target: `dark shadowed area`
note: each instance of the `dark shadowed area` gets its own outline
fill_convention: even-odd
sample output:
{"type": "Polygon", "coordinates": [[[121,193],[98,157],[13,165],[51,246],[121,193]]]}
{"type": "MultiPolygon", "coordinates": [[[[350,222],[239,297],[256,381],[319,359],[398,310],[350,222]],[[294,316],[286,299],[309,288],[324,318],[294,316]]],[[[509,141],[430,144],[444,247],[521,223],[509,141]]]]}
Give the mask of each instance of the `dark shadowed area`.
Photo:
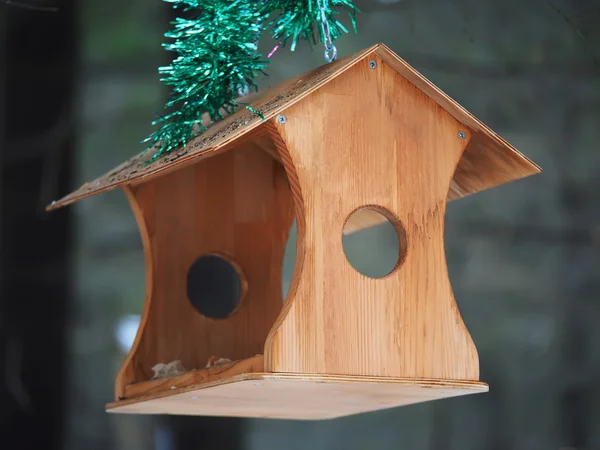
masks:
{"type": "MultiPolygon", "coordinates": [[[[446,221],[446,256],[457,304],[479,352],[482,380],[490,385],[490,392],[322,422],[112,415],[105,413],[104,404],[113,400],[114,379],[134,340],[144,300],[145,278],[144,255],[137,225],[124,194],[118,189],[48,214],[43,207],[138,153],[168,92],[159,81],[157,67],[170,61],[161,44],[174,12],[162,0],[25,0],[0,2],[0,440],[2,449],[163,449],[276,450],[326,449],[497,450],[600,449],[600,138],[600,2],[593,0],[357,0],[359,34],[349,34],[335,43],[342,57],[381,41],[544,169],[544,173],[449,203],[446,221]]],[[[399,237],[384,224],[344,238],[344,250],[354,266],[363,273],[385,275],[397,261],[399,237]]],[[[263,88],[324,64],[322,49],[300,45],[294,53],[282,48],[274,54],[263,88]]],[[[284,261],[282,287],[286,293],[292,276],[296,241],[294,226],[284,261]]],[[[189,285],[201,308],[204,300],[193,279],[189,285]]],[[[260,50],[266,55],[275,44],[264,40],[260,50]]]]}

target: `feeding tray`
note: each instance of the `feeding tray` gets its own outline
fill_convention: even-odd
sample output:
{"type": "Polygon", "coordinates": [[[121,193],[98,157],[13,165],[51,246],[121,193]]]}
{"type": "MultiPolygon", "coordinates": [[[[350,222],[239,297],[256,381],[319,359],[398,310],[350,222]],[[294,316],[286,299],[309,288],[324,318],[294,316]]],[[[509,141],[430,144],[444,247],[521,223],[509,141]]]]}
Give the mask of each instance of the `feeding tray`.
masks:
{"type": "Polygon", "coordinates": [[[473,381],[393,378],[332,375],[319,375],[263,372],[263,356],[258,356],[246,360],[171,378],[140,383],[125,391],[134,398],[108,404],[107,411],[118,413],[198,415],[293,419],[327,419],[462,395],[486,392],[489,387],[484,383],[473,381]]]}

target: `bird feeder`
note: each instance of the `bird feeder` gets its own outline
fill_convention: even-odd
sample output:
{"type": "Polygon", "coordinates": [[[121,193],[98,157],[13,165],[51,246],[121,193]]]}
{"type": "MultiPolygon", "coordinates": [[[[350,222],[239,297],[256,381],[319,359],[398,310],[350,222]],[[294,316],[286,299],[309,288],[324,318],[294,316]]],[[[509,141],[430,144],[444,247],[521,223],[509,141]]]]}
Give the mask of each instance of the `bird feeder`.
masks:
{"type": "Polygon", "coordinates": [[[184,148],[148,163],[152,153],[141,154],[47,207],[54,209],[115,188],[123,189],[139,226],[146,262],[146,296],[138,333],[116,381],[115,401],[106,406],[113,413],[202,415],[302,419],[330,418],[487,391],[489,386],[479,380],[478,353],[456,305],[448,275],[444,249],[444,219],[447,202],[540,172],[539,168],[382,44],[378,45],[310,71],[251,98],[249,106],[215,124],[184,148]],[[356,271],[345,256],[341,238],[346,224],[350,232],[379,223],[382,217],[392,223],[400,243],[395,268],[382,278],[370,278],[356,271]],[[282,259],[293,219],[298,231],[296,262],[287,298],[282,300],[282,259]],[[179,361],[180,369],[157,377],[156,365],[179,361]],[[213,295],[221,294],[218,285],[236,298],[234,303],[210,302],[213,295]]]}

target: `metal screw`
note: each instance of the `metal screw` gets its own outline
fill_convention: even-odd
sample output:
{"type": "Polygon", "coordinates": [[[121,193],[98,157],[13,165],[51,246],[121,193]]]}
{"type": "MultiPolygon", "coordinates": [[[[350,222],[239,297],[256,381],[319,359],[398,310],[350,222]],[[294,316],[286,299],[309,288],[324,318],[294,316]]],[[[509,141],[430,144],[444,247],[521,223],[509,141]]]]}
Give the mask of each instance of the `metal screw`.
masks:
{"type": "Polygon", "coordinates": [[[371,69],[375,69],[377,66],[377,64],[375,60],[371,60],[369,63],[369,65],[371,69]]]}
{"type": "Polygon", "coordinates": [[[466,137],[466,136],[465,132],[461,131],[458,134],[459,139],[465,139],[466,137]]]}
{"type": "Polygon", "coordinates": [[[278,115],[277,118],[278,123],[283,124],[285,124],[287,119],[286,118],[286,117],[282,115],[278,115]]]}

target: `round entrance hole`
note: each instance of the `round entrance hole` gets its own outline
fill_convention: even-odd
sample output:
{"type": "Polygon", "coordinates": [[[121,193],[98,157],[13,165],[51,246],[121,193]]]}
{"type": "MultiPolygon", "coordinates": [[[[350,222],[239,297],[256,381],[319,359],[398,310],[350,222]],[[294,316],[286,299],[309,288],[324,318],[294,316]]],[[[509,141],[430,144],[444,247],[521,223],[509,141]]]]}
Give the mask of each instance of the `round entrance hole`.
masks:
{"type": "Polygon", "coordinates": [[[223,319],[228,317],[237,309],[245,290],[246,282],[245,278],[238,267],[228,260],[218,255],[210,254],[199,257],[190,267],[187,277],[187,294],[188,298],[197,311],[207,317],[215,319],[223,319]]]}
{"type": "Polygon", "coordinates": [[[405,260],[407,246],[405,232],[400,221],[384,208],[380,207],[364,207],[356,210],[349,216],[344,226],[342,240],[345,256],[352,267],[360,273],[371,278],[382,278],[388,275],[405,260]]]}

